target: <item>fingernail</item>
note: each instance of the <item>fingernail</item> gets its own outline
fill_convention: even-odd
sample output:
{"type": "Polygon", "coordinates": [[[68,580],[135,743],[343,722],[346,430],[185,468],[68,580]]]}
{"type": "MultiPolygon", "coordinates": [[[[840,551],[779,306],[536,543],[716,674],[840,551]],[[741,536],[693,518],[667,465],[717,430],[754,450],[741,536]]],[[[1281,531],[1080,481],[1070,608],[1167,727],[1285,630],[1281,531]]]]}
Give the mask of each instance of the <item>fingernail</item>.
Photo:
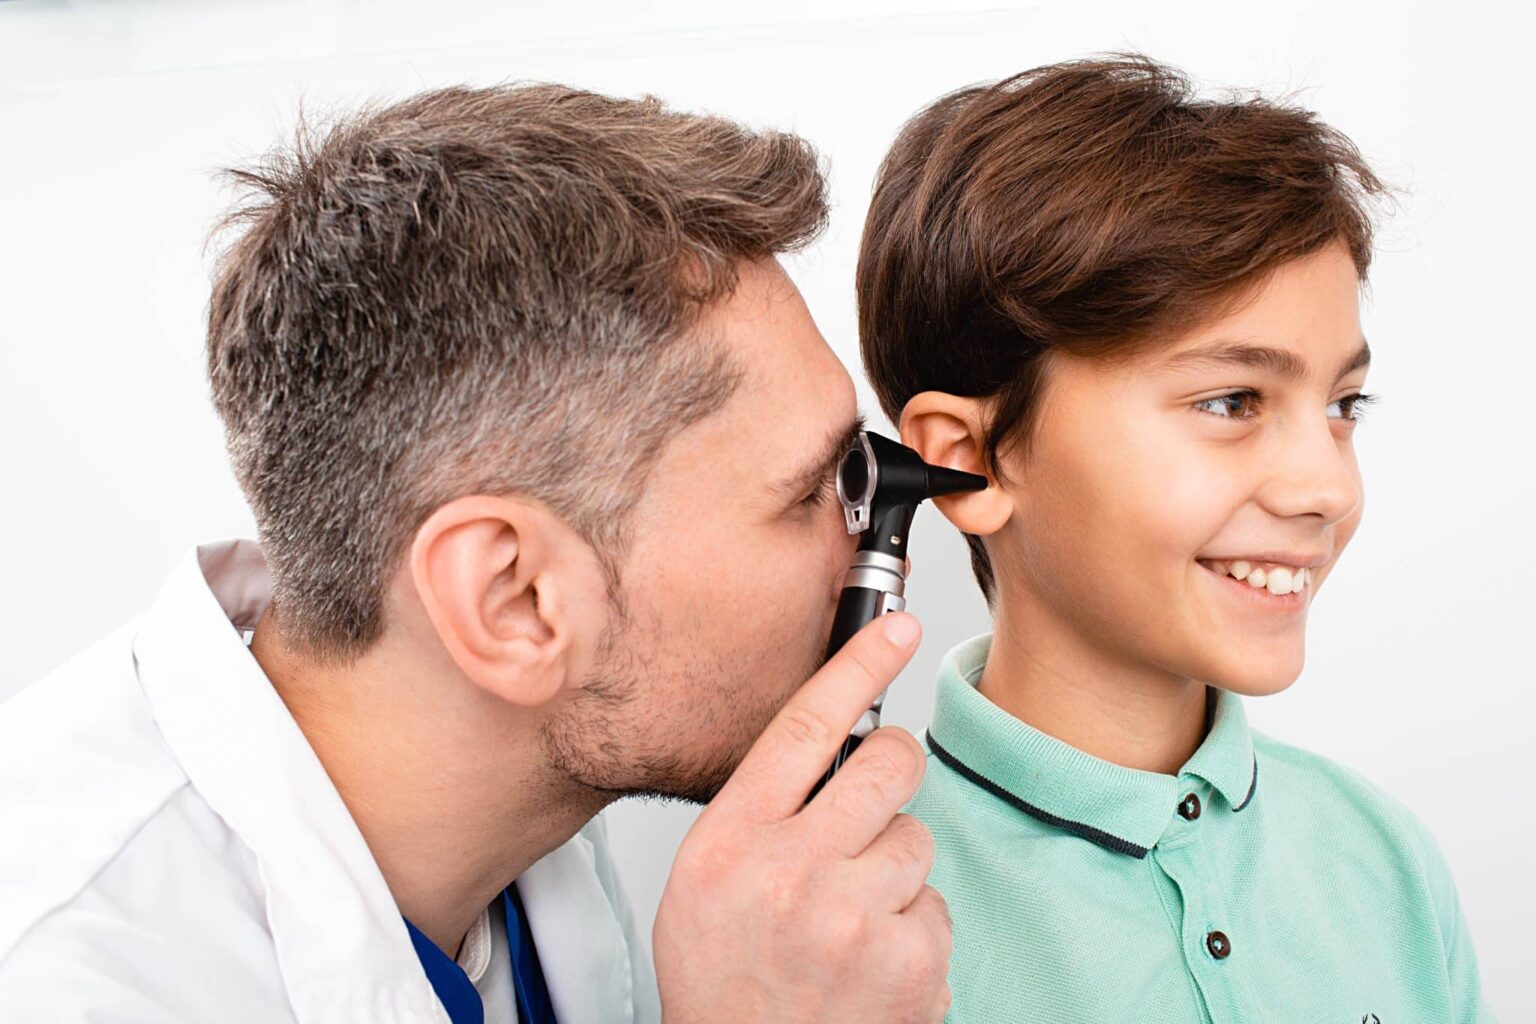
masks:
{"type": "Polygon", "coordinates": [[[919,634],[919,624],[915,618],[905,613],[893,613],[882,617],[883,626],[887,639],[893,644],[899,647],[908,647],[915,643],[919,634]]]}

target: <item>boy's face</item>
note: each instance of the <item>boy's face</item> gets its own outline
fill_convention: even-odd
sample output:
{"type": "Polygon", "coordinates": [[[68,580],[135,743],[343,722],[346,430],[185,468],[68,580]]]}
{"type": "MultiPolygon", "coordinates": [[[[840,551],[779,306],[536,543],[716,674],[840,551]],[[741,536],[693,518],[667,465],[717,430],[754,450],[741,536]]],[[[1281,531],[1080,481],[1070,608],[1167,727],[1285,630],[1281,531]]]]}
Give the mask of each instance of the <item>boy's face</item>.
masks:
{"type": "Polygon", "coordinates": [[[1302,671],[1307,608],[1359,525],[1364,493],[1353,445],[1352,397],[1361,391],[1366,373],[1358,306],[1359,280],[1347,251],[1338,245],[1279,268],[1244,307],[1120,366],[1053,353],[1031,448],[1002,465],[1013,514],[987,541],[997,575],[999,628],[1017,614],[1055,626],[1064,642],[1085,645],[1110,659],[1255,695],[1283,690],[1302,671]]]}

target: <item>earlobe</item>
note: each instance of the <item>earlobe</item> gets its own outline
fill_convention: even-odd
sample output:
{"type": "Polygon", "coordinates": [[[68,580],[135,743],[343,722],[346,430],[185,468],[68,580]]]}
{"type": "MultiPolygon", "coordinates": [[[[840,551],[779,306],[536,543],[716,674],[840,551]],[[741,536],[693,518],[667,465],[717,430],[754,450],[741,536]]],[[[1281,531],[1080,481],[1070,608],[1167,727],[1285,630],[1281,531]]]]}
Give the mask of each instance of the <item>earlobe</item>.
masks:
{"type": "Polygon", "coordinates": [[[533,707],[550,699],[566,684],[571,656],[573,629],[555,544],[548,534],[559,526],[543,521],[549,514],[516,500],[474,495],[442,505],[417,531],[410,554],[410,568],[418,600],[448,655],[471,682],[509,702],[533,707]]]}
{"type": "Polygon", "coordinates": [[[930,391],[920,393],[909,400],[902,413],[900,427],[901,441],[915,450],[929,463],[986,476],[990,485],[985,491],[962,493],[934,499],[934,504],[957,527],[965,533],[986,536],[999,531],[1013,514],[1013,498],[998,482],[984,458],[985,430],[985,400],[930,391]]]}

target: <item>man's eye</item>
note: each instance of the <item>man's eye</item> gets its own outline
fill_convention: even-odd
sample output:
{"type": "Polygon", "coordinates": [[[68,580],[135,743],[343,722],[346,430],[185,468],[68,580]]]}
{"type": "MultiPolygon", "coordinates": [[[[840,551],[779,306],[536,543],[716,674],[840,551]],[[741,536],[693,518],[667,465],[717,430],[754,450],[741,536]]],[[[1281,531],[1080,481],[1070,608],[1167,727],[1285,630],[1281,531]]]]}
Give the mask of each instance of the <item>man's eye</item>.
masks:
{"type": "Polygon", "coordinates": [[[799,505],[809,508],[819,507],[825,504],[831,496],[833,488],[833,481],[830,476],[822,479],[810,493],[800,500],[799,505]]]}
{"type": "Polygon", "coordinates": [[[1253,411],[1262,397],[1258,392],[1250,389],[1244,389],[1229,394],[1213,397],[1194,404],[1194,408],[1223,418],[1244,419],[1251,418],[1253,411]],[[1243,414],[1244,409],[1248,409],[1248,415],[1243,414]]]}

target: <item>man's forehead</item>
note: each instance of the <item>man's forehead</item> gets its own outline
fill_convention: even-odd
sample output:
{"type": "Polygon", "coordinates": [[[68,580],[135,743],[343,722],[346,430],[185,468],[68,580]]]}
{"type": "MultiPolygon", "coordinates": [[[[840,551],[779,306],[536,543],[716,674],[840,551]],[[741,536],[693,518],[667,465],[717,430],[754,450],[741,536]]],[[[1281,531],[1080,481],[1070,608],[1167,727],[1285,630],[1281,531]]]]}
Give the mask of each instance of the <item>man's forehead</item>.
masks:
{"type": "Polygon", "coordinates": [[[855,414],[833,426],[819,444],[807,448],[788,470],[775,479],[767,481],[770,492],[785,500],[792,500],[804,497],[807,492],[833,473],[844,456],[856,442],[859,432],[865,427],[862,415],[855,414]]]}
{"type": "Polygon", "coordinates": [[[720,409],[679,433],[670,454],[680,460],[707,461],[716,480],[738,489],[769,490],[829,448],[830,438],[846,436],[857,412],[851,377],[822,337],[792,281],[774,261],[744,265],[737,292],[702,318],[693,343],[724,348],[736,370],[736,388],[720,409]]]}

